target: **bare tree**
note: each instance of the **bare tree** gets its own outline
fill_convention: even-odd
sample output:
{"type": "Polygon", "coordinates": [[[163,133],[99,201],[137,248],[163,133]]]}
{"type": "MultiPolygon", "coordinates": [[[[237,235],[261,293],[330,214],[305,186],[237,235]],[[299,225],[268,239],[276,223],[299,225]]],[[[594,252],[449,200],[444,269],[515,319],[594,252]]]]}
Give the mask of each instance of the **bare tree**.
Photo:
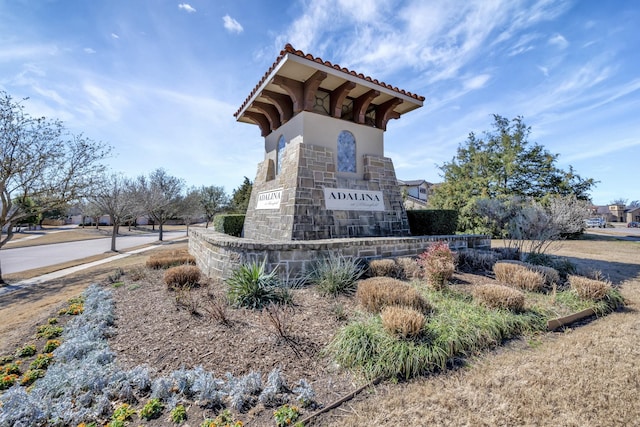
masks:
{"type": "Polygon", "coordinates": [[[206,220],[205,228],[208,228],[209,223],[212,221],[215,215],[228,206],[229,202],[229,198],[225,192],[223,187],[219,186],[202,186],[199,191],[200,195],[200,201],[206,220]]]}
{"type": "MultiPolygon", "coordinates": [[[[81,135],[70,135],[60,121],[33,117],[25,112],[21,103],[13,100],[11,96],[4,91],[0,91],[0,228],[4,234],[0,236],[0,249],[14,236],[14,228],[25,217],[60,207],[87,194],[97,181],[98,176],[104,171],[104,166],[98,163],[108,155],[110,148],[95,142],[81,135]],[[21,208],[29,198],[36,203],[28,213],[21,208]]],[[[0,283],[4,283],[2,276],[0,268],[0,283]]]]}
{"type": "Polygon", "coordinates": [[[190,225],[195,220],[199,218],[203,215],[203,208],[200,202],[200,190],[192,186],[187,192],[186,195],[182,196],[179,203],[178,215],[185,223],[187,227],[187,234],[190,225]]]}
{"type": "Polygon", "coordinates": [[[168,219],[176,217],[179,211],[179,205],[181,194],[184,184],[182,180],[176,177],[170,176],[164,169],[159,168],[149,174],[149,177],[144,176],[139,176],[134,184],[135,190],[135,196],[141,208],[149,217],[153,221],[159,225],[159,240],[163,241],[163,227],[168,219]]]}
{"type": "Polygon", "coordinates": [[[106,176],[93,195],[89,199],[91,204],[97,208],[96,211],[100,212],[105,215],[109,215],[112,224],[111,251],[117,251],[116,246],[116,240],[119,230],[119,226],[135,218],[137,204],[134,197],[134,188],[132,183],[127,178],[114,174],[108,177],[106,176]]]}

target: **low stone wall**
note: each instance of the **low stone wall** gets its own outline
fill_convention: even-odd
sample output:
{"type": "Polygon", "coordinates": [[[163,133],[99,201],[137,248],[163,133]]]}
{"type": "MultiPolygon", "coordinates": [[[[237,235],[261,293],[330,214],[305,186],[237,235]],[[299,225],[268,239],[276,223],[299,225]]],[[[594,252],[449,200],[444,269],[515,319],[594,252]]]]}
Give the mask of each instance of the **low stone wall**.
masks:
{"type": "Polygon", "coordinates": [[[317,260],[327,256],[332,253],[369,260],[372,259],[405,256],[414,257],[425,251],[428,246],[437,241],[447,241],[452,251],[466,248],[489,249],[491,244],[490,237],[486,235],[415,236],[411,237],[342,238],[321,240],[264,242],[243,238],[239,238],[216,232],[212,230],[192,227],[189,231],[189,251],[196,258],[197,266],[210,278],[227,278],[240,264],[248,262],[261,262],[266,258],[267,272],[277,267],[281,279],[294,278],[317,260]]]}

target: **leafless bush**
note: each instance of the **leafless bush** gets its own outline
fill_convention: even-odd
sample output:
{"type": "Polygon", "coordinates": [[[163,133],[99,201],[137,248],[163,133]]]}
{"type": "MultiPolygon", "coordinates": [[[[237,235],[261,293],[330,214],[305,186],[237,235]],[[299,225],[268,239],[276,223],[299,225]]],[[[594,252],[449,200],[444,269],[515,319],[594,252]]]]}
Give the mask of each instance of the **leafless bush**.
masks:
{"type": "Polygon", "coordinates": [[[407,257],[401,257],[396,259],[397,268],[398,272],[398,279],[406,279],[410,280],[417,279],[423,276],[422,270],[416,259],[411,258],[407,257]]]}
{"type": "Polygon", "coordinates": [[[384,277],[376,277],[359,281],[356,296],[357,301],[368,311],[376,313],[381,311],[386,306],[396,305],[410,307],[423,312],[431,311],[431,306],[428,302],[413,286],[396,279],[384,277]]]}
{"type": "Polygon", "coordinates": [[[397,277],[397,267],[396,262],[392,259],[377,259],[369,262],[369,271],[372,276],[376,276],[397,277]]]}
{"type": "Polygon", "coordinates": [[[539,272],[531,270],[523,263],[515,261],[500,261],[494,265],[493,270],[497,280],[501,282],[523,290],[538,292],[543,290],[545,286],[545,278],[543,274],[539,272]]]}
{"type": "Polygon", "coordinates": [[[477,271],[481,272],[486,271],[491,271],[494,265],[500,258],[499,254],[493,251],[467,249],[458,252],[458,268],[464,271],[477,271]]]}
{"type": "Polygon", "coordinates": [[[561,281],[560,276],[557,270],[551,267],[526,263],[526,267],[534,271],[541,273],[544,277],[545,281],[545,285],[549,287],[553,286],[553,284],[560,284],[561,281]]]}
{"type": "Polygon", "coordinates": [[[603,299],[612,288],[611,282],[606,281],[596,280],[581,276],[573,275],[569,275],[568,280],[570,284],[570,288],[581,298],[596,301],[603,299]]]}
{"type": "Polygon", "coordinates": [[[193,285],[197,284],[201,276],[200,270],[196,267],[191,265],[183,265],[170,268],[164,273],[164,280],[168,287],[171,288],[183,287],[187,285],[193,285]]]}
{"type": "Polygon", "coordinates": [[[191,315],[199,314],[199,310],[201,301],[200,296],[194,291],[190,285],[183,285],[181,286],[176,286],[172,289],[174,289],[175,304],[177,309],[183,308],[187,310],[191,315]]]}
{"type": "Polygon", "coordinates": [[[203,300],[202,308],[207,314],[211,319],[220,324],[227,326],[231,325],[231,320],[228,315],[228,311],[229,303],[226,296],[217,297],[217,296],[211,293],[207,293],[206,297],[203,300]]]}
{"type": "Polygon", "coordinates": [[[401,338],[412,338],[418,336],[422,332],[425,322],[425,316],[419,311],[408,307],[392,306],[388,306],[383,308],[380,315],[384,329],[389,333],[397,336],[401,338]]]}
{"type": "Polygon", "coordinates": [[[148,275],[147,270],[145,267],[139,265],[132,267],[127,273],[128,278],[133,281],[137,281],[145,279],[148,275]]]}
{"type": "Polygon", "coordinates": [[[485,284],[474,287],[473,292],[473,296],[482,304],[490,308],[499,308],[506,309],[517,312],[524,310],[525,297],[524,293],[516,289],[506,286],[494,284],[485,284]]]}

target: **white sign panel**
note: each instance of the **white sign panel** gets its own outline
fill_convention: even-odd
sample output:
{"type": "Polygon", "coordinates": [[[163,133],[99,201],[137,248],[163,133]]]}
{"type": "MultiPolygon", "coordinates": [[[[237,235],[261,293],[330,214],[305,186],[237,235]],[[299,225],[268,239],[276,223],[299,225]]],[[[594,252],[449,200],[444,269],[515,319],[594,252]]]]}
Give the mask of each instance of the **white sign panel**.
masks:
{"type": "Polygon", "coordinates": [[[324,188],[325,206],[327,210],[345,210],[368,211],[385,211],[383,195],[381,191],[358,190],[334,188],[324,188]]]}
{"type": "Polygon", "coordinates": [[[258,197],[256,207],[255,209],[259,210],[268,209],[279,209],[282,196],[283,189],[281,188],[275,190],[260,192],[257,197],[258,197]]]}

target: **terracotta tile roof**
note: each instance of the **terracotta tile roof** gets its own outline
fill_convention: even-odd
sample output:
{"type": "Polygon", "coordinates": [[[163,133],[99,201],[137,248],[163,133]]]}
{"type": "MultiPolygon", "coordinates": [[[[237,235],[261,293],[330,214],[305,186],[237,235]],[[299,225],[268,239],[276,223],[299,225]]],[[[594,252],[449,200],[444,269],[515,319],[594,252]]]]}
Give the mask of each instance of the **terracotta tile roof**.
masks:
{"type": "Polygon", "coordinates": [[[388,89],[417,100],[421,102],[425,100],[425,97],[406,91],[364,75],[340,66],[337,64],[333,64],[329,61],[325,61],[310,54],[306,54],[300,50],[296,50],[291,44],[287,43],[275,61],[263,76],[240,107],[233,116],[238,117],[239,113],[244,109],[249,101],[256,93],[261,86],[284,57],[288,53],[298,56],[334,69],[388,89]]]}

